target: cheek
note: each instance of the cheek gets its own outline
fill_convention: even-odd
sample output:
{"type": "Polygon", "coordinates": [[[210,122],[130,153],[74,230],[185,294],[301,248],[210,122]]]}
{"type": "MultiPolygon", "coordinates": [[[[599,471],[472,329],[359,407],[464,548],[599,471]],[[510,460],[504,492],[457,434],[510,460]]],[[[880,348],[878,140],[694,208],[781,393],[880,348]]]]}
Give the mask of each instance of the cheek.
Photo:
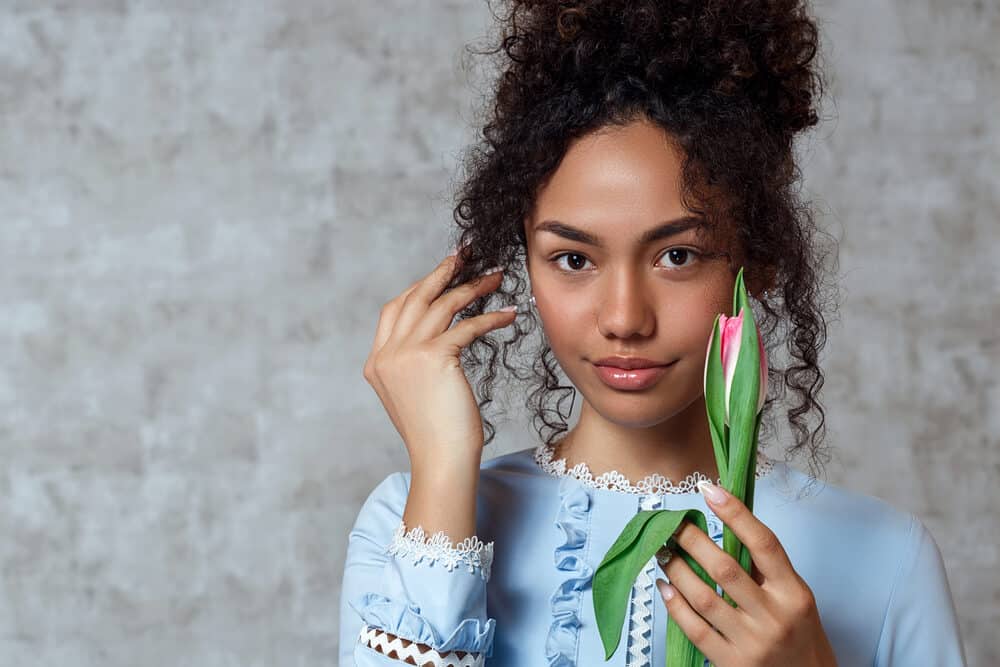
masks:
{"type": "Polygon", "coordinates": [[[584,338],[581,334],[594,327],[593,314],[585,299],[562,298],[544,302],[540,301],[535,305],[546,336],[549,340],[555,352],[567,344],[572,345],[574,341],[578,342],[584,338]]]}
{"type": "Polygon", "coordinates": [[[713,298],[709,295],[693,295],[675,303],[672,308],[667,309],[660,320],[665,337],[684,347],[689,352],[703,354],[717,314],[724,311],[717,298],[713,298]]]}
{"type": "Polygon", "coordinates": [[[733,291],[735,278],[724,266],[720,265],[706,275],[705,279],[696,291],[687,306],[692,314],[702,320],[707,319],[709,330],[717,314],[729,315],[732,309],[733,291]]]}

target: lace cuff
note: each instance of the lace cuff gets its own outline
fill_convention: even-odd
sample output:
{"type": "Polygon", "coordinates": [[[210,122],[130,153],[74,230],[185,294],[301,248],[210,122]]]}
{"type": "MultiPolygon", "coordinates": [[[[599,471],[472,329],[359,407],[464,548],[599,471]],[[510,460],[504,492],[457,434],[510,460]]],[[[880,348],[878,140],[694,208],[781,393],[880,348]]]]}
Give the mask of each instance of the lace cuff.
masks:
{"type": "Polygon", "coordinates": [[[401,640],[379,628],[364,625],[361,630],[359,638],[360,644],[388,656],[394,652],[397,660],[403,661],[414,660],[411,664],[422,665],[430,663],[436,667],[483,667],[485,661],[483,653],[465,652],[461,657],[458,651],[451,651],[443,654],[432,648],[422,650],[415,642],[404,647],[401,640]]]}
{"type": "Polygon", "coordinates": [[[465,565],[470,573],[474,573],[478,570],[484,582],[489,580],[493,556],[493,542],[482,543],[477,536],[471,536],[454,545],[442,530],[428,537],[420,525],[407,532],[404,522],[400,521],[392,540],[386,549],[387,553],[400,557],[410,557],[415,565],[425,560],[430,566],[438,561],[450,572],[460,565],[465,565]]]}

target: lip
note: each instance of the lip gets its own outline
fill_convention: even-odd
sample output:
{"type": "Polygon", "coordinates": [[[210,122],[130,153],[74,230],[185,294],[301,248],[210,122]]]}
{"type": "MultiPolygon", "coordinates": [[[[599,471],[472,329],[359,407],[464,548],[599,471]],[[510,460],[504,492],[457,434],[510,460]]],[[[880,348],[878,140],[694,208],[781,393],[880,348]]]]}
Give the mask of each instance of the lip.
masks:
{"type": "Polygon", "coordinates": [[[592,364],[599,379],[611,388],[624,391],[636,391],[648,388],[656,384],[677,361],[664,365],[630,368],[624,368],[598,363],[592,364]]]}
{"type": "Polygon", "coordinates": [[[592,363],[599,366],[609,366],[621,369],[628,370],[666,366],[670,364],[639,357],[612,356],[596,360],[592,363]]]}

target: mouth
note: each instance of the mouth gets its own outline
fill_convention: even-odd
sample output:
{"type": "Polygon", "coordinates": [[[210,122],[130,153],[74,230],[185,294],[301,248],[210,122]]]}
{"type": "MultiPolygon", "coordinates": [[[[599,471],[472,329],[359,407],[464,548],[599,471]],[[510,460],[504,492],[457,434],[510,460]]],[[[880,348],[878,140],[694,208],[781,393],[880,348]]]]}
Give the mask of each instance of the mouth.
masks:
{"type": "Polygon", "coordinates": [[[608,386],[614,389],[622,391],[637,391],[649,388],[659,382],[678,361],[674,360],[666,364],[632,368],[626,368],[600,363],[592,364],[599,379],[608,386]]]}

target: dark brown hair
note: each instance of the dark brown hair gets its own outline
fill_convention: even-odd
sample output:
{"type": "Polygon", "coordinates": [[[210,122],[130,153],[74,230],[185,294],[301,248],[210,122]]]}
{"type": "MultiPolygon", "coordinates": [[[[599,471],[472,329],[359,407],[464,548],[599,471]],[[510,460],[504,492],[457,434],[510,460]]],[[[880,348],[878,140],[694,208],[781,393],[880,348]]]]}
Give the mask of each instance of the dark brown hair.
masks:
{"type": "MultiPolygon", "coordinates": [[[[816,108],[824,87],[821,74],[814,64],[818,54],[818,27],[799,0],[674,0],[502,1],[508,11],[495,16],[500,42],[472,54],[493,56],[499,72],[483,112],[482,139],[468,148],[463,158],[464,176],[453,213],[466,262],[450,286],[469,281],[488,266],[506,266],[504,285],[460,312],[461,319],[526,298],[524,219],[530,214],[538,191],[559,164],[571,141],[601,128],[644,118],[658,125],[681,150],[684,206],[705,216],[716,230],[727,229],[734,271],[744,265],[748,283],[771,288],[755,312],[770,359],[769,392],[760,438],[763,444],[774,430],[771,406],[790,389],[798,395],[786,413],[796,441],[785,450],[786,460],[807,446],[811,473],[816,476],[828,456],[822,449],[826,419],[818,396],[824,381],[818,358],[825,341],[823,260],[810,207],[801,202],[793,186],[801,178],[793,151],[794,136],[819,122],[816,108]],[[783,345],[790,359],[786,367],[777,367],[776,349],[783,345]],[[818,412],[818,425],[810,432],[807,416],[818,412]]],[[[518,365],[522,343],[538,324],[534,311],[507,327],[480,338],[462,352],[463,368],[479,376],[476,386],[480,408],[492,402],[500,362],[515,382],[527,383],[526,402],[540,437],[549,444],[568,428],[562,404],[577,391],[559,381],[558,364],[544,338],[528,357],[531,366],[518,365]]],[[[494,439],[496,427],[484,417],[487,445],[494,439]]]]}

